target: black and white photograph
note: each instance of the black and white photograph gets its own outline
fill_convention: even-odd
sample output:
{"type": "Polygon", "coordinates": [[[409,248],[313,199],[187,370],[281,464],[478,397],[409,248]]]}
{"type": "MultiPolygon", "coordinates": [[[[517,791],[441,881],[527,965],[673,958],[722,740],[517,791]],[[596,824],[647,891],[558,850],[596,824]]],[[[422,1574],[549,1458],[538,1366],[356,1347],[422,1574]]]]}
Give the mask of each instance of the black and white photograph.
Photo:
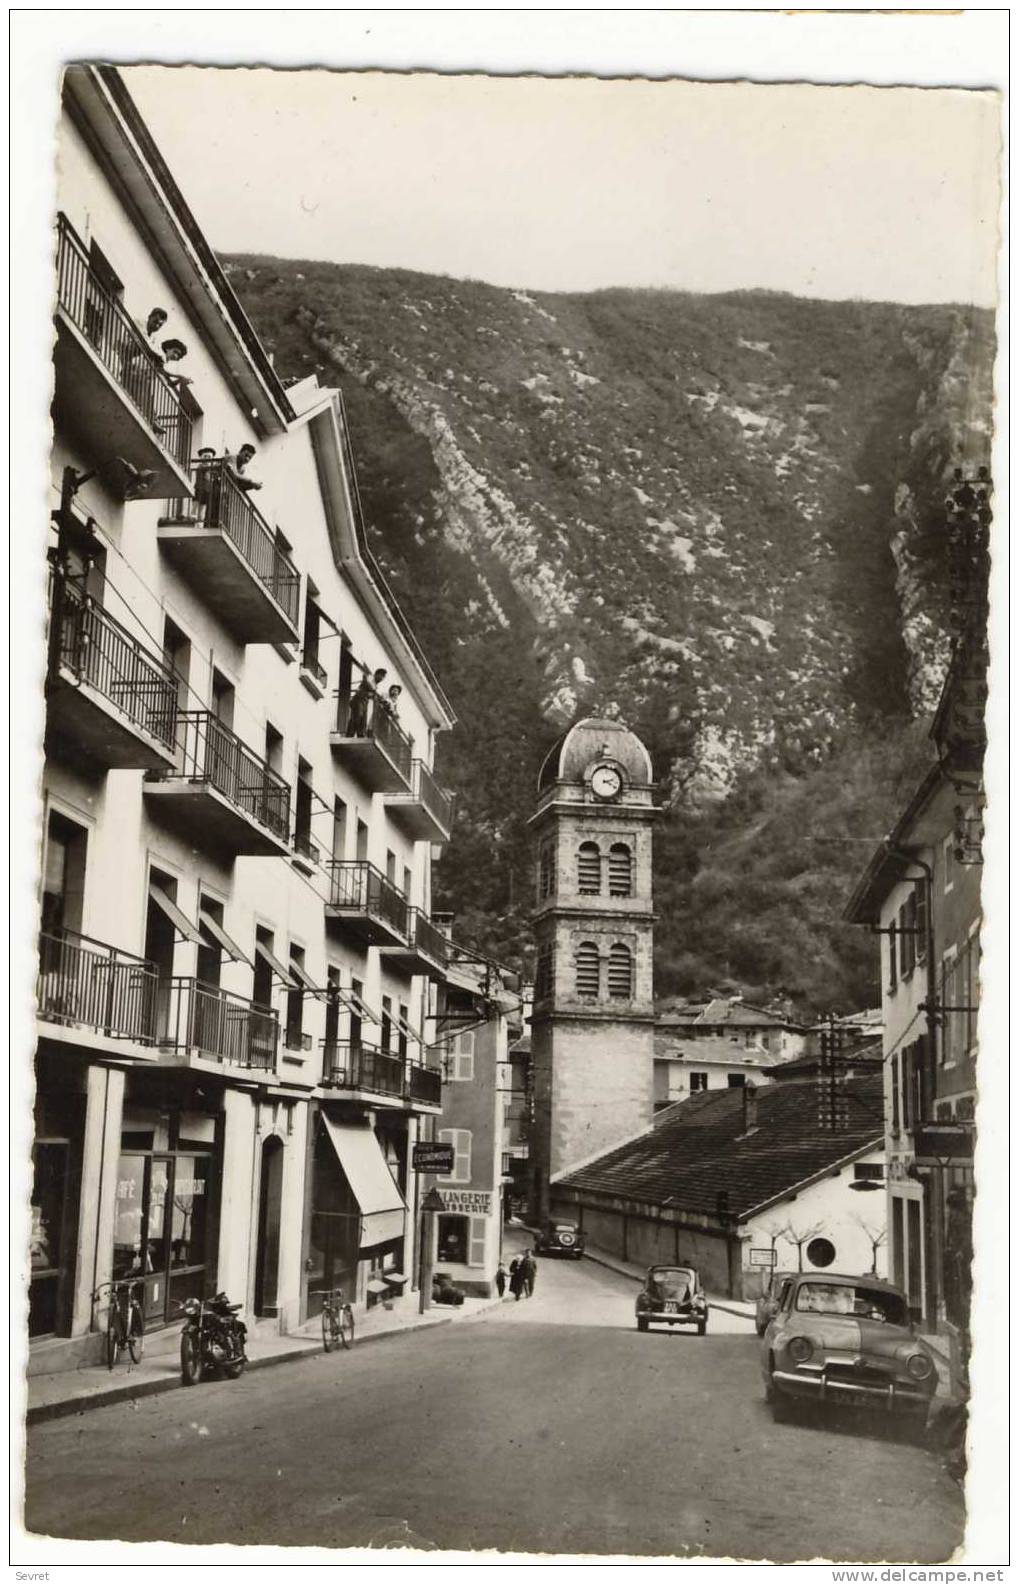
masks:
{"type": "Polygon", "coordinates": [[[15,729],[11,1251],[13,1564],[89,1565],[702,1563],[862,1565],[858,1579],[1003,1578],[1007,1280],[1006,500],[1001,352],[1002,83],[967,56],[980,13],[633,13],[635,64],[588,66],[583,49],[624,13],[491,13],[492,36],[517,34],[510,66],[486,70],[484,12],[460,13],[479,65],[458,57],[454,13],[294,13],[291,55],[284,13],[179,13],[123,13],[88,50],[51,37],[45,70],[23,51],[16,95],[37,100],[23,223],[41,246],[16,345],[29,347],[24,405],[42,449],[18,442],[11,617],[15,729]],[[827,69],[786,69],[777,51],[829,37],[827,69]],[[554,21],[575,34],[576,68],[542,57],[554,21]],[[453,57],[408,54],[431,20],[453,57]],[[698,70],[683,41],[713,40],[720,65],[698,70]],[[873,73],[850,53],[874,40],[873,73]]]}

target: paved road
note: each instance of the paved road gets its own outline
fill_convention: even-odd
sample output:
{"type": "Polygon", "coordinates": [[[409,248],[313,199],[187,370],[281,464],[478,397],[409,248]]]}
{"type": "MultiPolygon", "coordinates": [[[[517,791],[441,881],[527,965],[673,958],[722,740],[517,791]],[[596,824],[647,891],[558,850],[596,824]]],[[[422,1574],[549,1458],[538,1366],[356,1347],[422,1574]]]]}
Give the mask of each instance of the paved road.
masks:
{"type": "Polygon", "coordinates": [[[762,1400],[755,1337],[742,1319],[714,1312],[707,1338],[676,1332],[638,1334],[632,1322],[633,1283],[592,1264],[542,1260],[535,1295],[457,1324],[389,1339],[347,1354],[318,1356],[248,1376],[39,1425],[28,1433],[27,1516],[29,1530],[63,1537],[275,1544],[607,1554],[736,1556],[742,1558],[943,1561],[961,1540],[961,1495],[923,1449],[819,1424],[774,1427],[762,1400]]]}

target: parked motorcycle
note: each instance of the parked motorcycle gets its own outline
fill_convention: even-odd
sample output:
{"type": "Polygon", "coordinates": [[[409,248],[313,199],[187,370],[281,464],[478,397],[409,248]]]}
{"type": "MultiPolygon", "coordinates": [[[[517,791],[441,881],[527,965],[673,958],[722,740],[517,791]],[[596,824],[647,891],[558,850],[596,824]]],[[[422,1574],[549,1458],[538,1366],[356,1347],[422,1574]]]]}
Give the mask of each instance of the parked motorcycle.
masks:
{"type": "Polygon", "coordinates": [[[197,1384],[207,1375],[220,1371],[230,1379],[239,1378],[246,1364],[246,1326],[237,1318],[242,1305],[231,1305],[225,1293],[220,1293],[207,1300],[192,1298],[184,1302],[182,1308],[185,1319],[180,1344],[181,1372],[184,1385],[197,1384]]]}

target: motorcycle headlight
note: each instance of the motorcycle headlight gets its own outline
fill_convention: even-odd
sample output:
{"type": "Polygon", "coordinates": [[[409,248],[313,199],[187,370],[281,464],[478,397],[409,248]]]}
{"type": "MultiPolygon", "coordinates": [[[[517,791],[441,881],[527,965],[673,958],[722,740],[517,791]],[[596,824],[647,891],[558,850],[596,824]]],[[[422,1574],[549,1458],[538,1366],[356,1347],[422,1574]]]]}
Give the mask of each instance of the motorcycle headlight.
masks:
{"type": "Polygon", "coordinates": [[[926,1354],[918,1352],[910,1356],[906,1362],[906,1369],[911,1378],[917,1381],[924,1381],[929,1379],[933,1372],[934,1367],[932,1361],[926,1354]]]}
{"type": "Polygon", "coordinates": [[[803,1363],[810,1358],[813,1352],[813,1345],[807,1337],[800,1335],[792,1338],[788,1345],[788,1352],[791,1359],[797,1364],[803,1363]]]}

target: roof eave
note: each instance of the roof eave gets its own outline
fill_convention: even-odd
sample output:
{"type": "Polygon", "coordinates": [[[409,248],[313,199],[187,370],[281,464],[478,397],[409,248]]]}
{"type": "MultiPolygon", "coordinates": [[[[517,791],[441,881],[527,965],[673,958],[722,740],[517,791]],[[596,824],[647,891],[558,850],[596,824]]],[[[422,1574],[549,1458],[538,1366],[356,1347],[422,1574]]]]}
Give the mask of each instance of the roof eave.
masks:
{"type": "Polygon", "coordinates": [[[794,1182],[777,1194],[756,1205],[737,1211],[739,1220],[743,1221],[760,1214],[772,1207],[805,1190],[867,1154],[883,1146],[885,1134],[881,1133],[851,1152],[828,1163],[804,1179],[794,1182]]]}
{"type": "Polygon", "coordinates": [[[858,883],[843,911],[842,918],[851,924],[879,924],[881,904],[900,877],[899,873],[908,861],[894,851],[908,835],[910,827],[936,791],[943,779],[942,767],[936,764],[928,772],[890,833],[875,850],[865,872],[858,883]]]}

